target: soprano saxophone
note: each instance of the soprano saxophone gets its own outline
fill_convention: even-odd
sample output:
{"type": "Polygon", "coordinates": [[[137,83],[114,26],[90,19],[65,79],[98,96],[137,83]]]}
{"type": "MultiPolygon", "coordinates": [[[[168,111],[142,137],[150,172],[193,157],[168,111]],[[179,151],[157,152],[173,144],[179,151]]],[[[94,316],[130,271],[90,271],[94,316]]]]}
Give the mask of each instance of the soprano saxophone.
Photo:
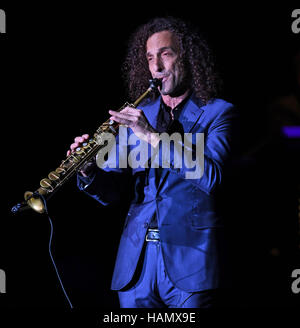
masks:
{"type": "MultiPolygon", "coordinates": [[[[46,200],[47,200],[56,193],[56,191],[98,153],[100,149],[104,147],[103,143],[99,143],[102,134],[109,132],[117,136],[119,124],[108,119],[97,129],[92,138],[91,138],[80,147],[76,148],[67,158],[62,161],[59,167],[49,173],[47,178],[43,178],[40,182],[40,187],[35,192],[27,191],[24,194],[25,201],[16,205],[12,208],[12,212],[16,213],[16,212],[31,208],[35,211],[41,214],[46,211],[46,200]]],[[[161,82],[159,79],[153,79],[149,80],[150,86],[133,104],[127,102],[117,111],[120,111],[128,106],[136,108],[144,98],[148,96],[148,94],[159,86],[161,82]]]]}

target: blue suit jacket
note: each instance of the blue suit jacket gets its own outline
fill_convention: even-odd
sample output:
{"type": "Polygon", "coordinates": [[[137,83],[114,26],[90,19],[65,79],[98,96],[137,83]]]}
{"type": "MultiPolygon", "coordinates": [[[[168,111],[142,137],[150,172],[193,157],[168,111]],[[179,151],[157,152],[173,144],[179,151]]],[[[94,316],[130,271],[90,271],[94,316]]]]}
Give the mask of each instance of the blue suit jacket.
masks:
{"type": "MultiPolygon", "coordinates": [[[[200,179],[185,179],[186,167],[176,168],[171,164],[170,168],[163,169],[162,176],[157,184],[153,169],[148,170],[143,168],[133,169],[98,169],[88,180],[78,176],[78,186],[82,190],[105,205],[118,202],[122,189],[126,191],[126,186],[125,182],[118,183],[126,176],[133,180],[135,185],[135,196],[132,200],[128,214],[125,220],[124,227],[120,242],[113,275],[111,289],[118,290],[124,288],[132,280],[143,246],[148,225],[154,213],[156,213],[161,239],[161,247],[166,270],[170,279],[178,288],[190,292],[205,290],[224,286],[225,281],[226,257],[225,251],[223,222],[215,202],[215,192],[222,181],[223,171],[230,156],[233,136],[233,128],[237,113],[233,105],[221,99],[216,99],[203,107],[201,100],[192,95],[183,108],[178,120],[183,131],[193,133],[204,133],[205,150],[204,155],[204,173],[200,179]]],[[[157,124],[156,120],[160,105],[160,97],[156,101],[140,106],[151,125],[155,128],[157,124]]]]}

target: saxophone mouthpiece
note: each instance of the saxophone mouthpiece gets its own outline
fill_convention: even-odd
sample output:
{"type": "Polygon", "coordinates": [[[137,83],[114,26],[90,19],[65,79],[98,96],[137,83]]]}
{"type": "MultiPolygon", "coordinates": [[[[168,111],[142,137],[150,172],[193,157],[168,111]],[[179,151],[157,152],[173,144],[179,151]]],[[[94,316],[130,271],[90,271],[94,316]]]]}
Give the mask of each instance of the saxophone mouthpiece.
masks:
{"type": "Polygon", "coordinates": [[[149,80],[150,86],[150,87],[152,90],[157,88],[160,87],[161,87],[162,83],[162,79],[154,78],[155,79],[151,79],[149,80]]]}

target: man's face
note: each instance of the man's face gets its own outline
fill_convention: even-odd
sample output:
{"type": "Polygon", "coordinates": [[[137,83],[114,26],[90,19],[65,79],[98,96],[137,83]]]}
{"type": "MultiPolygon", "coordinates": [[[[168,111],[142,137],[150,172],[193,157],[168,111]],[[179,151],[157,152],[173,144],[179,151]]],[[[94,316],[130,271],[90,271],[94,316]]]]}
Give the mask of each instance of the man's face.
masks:
{"type": "Polygon", "coordinates": [[[160,92],[164,95],[175,95],[181,88],[184,77],[184,73],[182,67],[179,63],[178,48],[175,35],[168,31],[161,31],[150,36],[146,44],[146,55],[149,67],[151,73],[153,78],[158,78],[162,79],[162,86],[160,92]]]}

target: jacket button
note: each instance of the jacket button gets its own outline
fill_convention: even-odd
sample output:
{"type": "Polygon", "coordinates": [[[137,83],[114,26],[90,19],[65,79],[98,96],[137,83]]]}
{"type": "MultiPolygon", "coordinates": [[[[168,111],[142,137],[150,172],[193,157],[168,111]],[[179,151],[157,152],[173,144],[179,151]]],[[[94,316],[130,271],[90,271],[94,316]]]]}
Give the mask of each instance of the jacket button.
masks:
{"type": "Polygon", "coordinates": [[[157,196],[156,199],[157,201],[161,201],[162,200],[162,196],[157,196]]]}
{"type": "Polygon", "coordinates": [[[144,222],[144,228],[148,228],[149,225],[147,221],[145,224],[144,222]]]}

